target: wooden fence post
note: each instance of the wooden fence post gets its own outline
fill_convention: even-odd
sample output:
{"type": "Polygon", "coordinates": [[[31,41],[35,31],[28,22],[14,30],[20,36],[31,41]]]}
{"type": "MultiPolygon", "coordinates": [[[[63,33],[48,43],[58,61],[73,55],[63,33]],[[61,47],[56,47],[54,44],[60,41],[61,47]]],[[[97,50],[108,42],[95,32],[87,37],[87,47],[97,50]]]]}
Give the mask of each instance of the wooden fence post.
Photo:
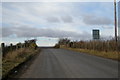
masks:
{"type": "Polygon", "coordinates": [[[3,57],[4,56],[5,50],[5,43],[1,43],[2,53],[3,57]]]}
{"type": "Polygon", "coordinates": [[[14,50],[13,49],[13,44],[11,42],[10,47],[10,51],[14,50]]]}

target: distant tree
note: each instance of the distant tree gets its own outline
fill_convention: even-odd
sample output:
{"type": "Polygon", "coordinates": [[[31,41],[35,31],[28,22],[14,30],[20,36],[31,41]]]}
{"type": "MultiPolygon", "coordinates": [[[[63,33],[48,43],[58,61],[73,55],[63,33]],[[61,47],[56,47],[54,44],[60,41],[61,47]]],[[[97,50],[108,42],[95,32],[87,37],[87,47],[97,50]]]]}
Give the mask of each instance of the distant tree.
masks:
{"type": "Polygon", "coordinates": [[[60,38],[58,43],[61,45],[65,45],[70,43],[70,39],[66,38],[62,38],[61,40],[60,38]]]}

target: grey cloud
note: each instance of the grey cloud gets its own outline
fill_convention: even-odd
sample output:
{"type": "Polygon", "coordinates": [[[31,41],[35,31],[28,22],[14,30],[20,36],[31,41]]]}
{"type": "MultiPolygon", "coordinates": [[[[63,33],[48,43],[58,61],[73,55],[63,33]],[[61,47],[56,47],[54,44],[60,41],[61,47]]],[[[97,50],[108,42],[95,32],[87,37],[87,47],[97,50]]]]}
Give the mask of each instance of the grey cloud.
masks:
{"type": "Polygon", "coordinates": [[[103,29],[113,29],[113,27],[109,26],[102,26],[103,29]]]}
{"type": "Polygon", "coordinates": [[[2,33],[2,37],[7,37],[11,35],[12,33],[13,35],[13,30],[11,29],[8,28],[10,27],[5,27],[1,29],[2,33]]]}
{"type": "MultiPolygon", "coordinates": [[[[2,27],[0,27],[0,38],[2,37],[2,27]]],[[[0,39],[0,40],[1,40],[2,39],[0,39]]]]}
{"type": "Polygon", "coordinates": [[[2,29],[3,33],[2,31],[2,37],[9,37],[9,36],[14,34],[18,37],[45,37],[60,38],[65,37],[80,38],[81,39],[90,38],[90,34],[83,34],[85,33],[81,34],[75,32],[69,31],[56,30],[54,29],[55,30],[51,29],[45,29],[30,27],[23,26],[21,27],[3,27],[2,29]]]}
{"type": "Polygon", "coordinates": [[[110,18],[106,17],[94,16],[96,15],[92,16],[94,15],[84,15],[83,17],[83,21],[85,24],[92,25],[108,25],[113,24],[112,20],[110,18]]]}
{"type": "Polygon", "coordinates": [[[63,22],[68,23],[72,23],[73,22],[73,18],[71,16],[67,15],[68,16],[62,16],[61,18],[63,22]]]}
{"type": "Polygon", "coordinates": [[[62,22],[67,23],[72,23],[73,22],[73,18],[71,16],[67,15],[63,16],[59,17],[61,18],[53,16],[51,16],[47,17],[46,20],[51,23],[58,23],[62,21],[62,22]]]}
{"type": "Polygon", "coordinates": [[[51,23],[56,23],[60,22],[59,18],[51,16],[52,17],[47,17],[46,20],[51,23]]]}

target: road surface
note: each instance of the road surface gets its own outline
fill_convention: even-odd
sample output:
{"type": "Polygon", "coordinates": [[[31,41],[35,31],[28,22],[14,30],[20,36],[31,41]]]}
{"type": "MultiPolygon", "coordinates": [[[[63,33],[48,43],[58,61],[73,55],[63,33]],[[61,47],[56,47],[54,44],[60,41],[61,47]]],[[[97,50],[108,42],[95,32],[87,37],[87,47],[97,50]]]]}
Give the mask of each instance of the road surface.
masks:
{"type": "Polygon", "coordinates": [[[118,76],[118,63],[117,61],[109,60],[111,59],[106,59],[99,57],[94,56],[83,53],[76,52],[68,50],[62,49],[46,48],[48,49],[43,49],[41,52],[25,72],[25,73],[20,76],[20,78],[117,78],[118,76]]]}

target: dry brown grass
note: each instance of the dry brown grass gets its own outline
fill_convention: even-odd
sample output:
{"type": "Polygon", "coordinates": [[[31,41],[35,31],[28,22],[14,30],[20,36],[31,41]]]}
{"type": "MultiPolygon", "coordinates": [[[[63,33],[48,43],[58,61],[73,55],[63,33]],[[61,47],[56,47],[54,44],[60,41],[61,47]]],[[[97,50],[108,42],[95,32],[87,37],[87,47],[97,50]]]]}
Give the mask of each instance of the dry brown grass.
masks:
{"type": "Polygon", "coordinates": [[[120,52],[112,51],[107,51],[109,52],[102,51],[90,50],[86,49],[74,48],[70,48],[62,47],[62,48],[75,51],[84,53],[92,55],[99,56],[105,58],[116,60],[120,60],[119,55],[120,57],[120,52]]]}
{"type": "Polygon", "coordinates": [[[13,69],[13,68],[17,66],[21,63],[25,61],[31,56],[35,55],[36,54],[38,50],[36,50],[28,48],[20,48],[22,49],[18,49],[18,50],[7,53],[7,55],[3,58],[2,63],[2,75],[3,77],[7,75],[9,71],[13,69]]]}
{"type": "Polygon", "coordinates": [[[24,55],[30,55],[32,51],[31,49],[27,48],[28,49],[22,48],[21,49],[7,53],[7,55],[2,59],[5,60],[3,59],[8,60],[13,60],[17,58],[22,58],[26,56],[24,55]]]}

